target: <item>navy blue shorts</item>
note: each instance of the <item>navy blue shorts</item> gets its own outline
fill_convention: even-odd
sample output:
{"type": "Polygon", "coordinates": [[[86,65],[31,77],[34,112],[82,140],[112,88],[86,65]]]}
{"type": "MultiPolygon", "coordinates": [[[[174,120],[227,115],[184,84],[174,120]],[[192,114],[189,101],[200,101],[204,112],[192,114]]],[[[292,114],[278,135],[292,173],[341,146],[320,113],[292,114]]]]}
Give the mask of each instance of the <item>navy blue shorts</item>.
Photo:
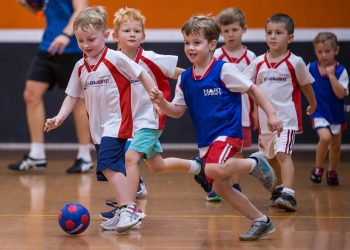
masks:
{"type": "Polygon", "coordinates": [[[122,139],[110,137],[102,137],[100,144],[96,144],[95,146],[97,154],[97,162],[96,173],[98,181],[105,181],[107,180],[101,171],[108,169],[118,172],[122,173],[126,176],[125,163],[125,148],[127,141],[126,139],[122,139]]]}

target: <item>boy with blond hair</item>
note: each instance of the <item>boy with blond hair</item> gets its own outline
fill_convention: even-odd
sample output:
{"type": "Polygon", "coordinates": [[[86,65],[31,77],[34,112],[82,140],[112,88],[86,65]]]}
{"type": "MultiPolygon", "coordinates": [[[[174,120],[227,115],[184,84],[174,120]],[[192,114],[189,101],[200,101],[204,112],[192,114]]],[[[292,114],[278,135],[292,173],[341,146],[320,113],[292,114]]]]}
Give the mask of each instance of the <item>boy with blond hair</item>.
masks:
{"type": "MultiPolygon", "coordinates": [[[[138,162],[142,158],[150,169],[156,172],[185,172],[194,174],[197,181],[201,182],[202,185],[207,185],[204,177],[204,173],[201,173],[201,163],[200,159],[189,160],[174,158],[163,159],[161,155],[162,149],[159,139],[165,127],[166,116],[157,112],[158,107],[153,105],[143,85],[136,79],[131,79],[131,93],[134,130],[132,141],[126,153],[126,170],[131,193],[136,193],[137,184],[139,176],[138,162]]],[[[172,95],[168,78],[177,79],[183,69],[177,67],[178,56],[168,55],[163,55],[150,51],[143,50],[142,45],[145,39],[144,27],[145,17],[136,9],[126,7],[120,9],[115,13],[113,39],[118,44],[118,50],[137,63],[149,73],[160,90],[168,101],[172,95]]],[[[101,216],[108,220],[102,223],[100,226],[106,230],[115,230],[119,231],[124,230],[123,225],[124,224],[117,212],[118,211],[115,207],[112,211],[101,213],[101,216]]]]}
{"type": "Polygon", "coordinates": [[[79,47],[83,53],[83,58],[76,63],[66,90],[67,95],[58,114],[54,117],[46,120],[45,130],[49,131],[60,126],[71,112],[80,98],[85,99],[86,110],[88,114],[91,134],[97,151],[97,166],[96,171],[98,175],[104,175],[108,180],[116,200],[119,204],[118,213],[124,223],[122,228],[128,228],[134,226],[146,216],[138,211],[131,195],[126,191],[129,187],[126,175],[124,147],[126,142],[132,135],[133,122],[131,108],[131,86],[130,81],[136,79],[140,81],[148,93],[159,91],[150,75],[141,67],[122,53],[106,48],[105,42],[109,35],[106,26],[107,13],[103,7],[90,7],[81,11],[74,21],[73,28],[79,47]]]}

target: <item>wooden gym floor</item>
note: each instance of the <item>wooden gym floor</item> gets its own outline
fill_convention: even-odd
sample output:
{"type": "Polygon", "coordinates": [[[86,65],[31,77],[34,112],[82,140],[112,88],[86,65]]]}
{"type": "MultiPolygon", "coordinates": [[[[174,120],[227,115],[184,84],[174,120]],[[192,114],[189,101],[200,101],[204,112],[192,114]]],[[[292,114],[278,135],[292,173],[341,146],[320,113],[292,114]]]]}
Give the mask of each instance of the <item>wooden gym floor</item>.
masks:
{"type": "MultiPolygon", "coordinates": [[[[349,152],[343,152],[339,170],[340,178],[340,187],[328,187],[324,179],[321,185],[311,184],[308,178],[314,155],[314,151],[294,152],[294,161],[296,168],[296,195],[298,202],[298,212],[288,213],[269,206],[270,194],[252,177],[248,175],[242,177],[241,185],[244,192],[259,209],[271,217],[276,228],[276,233],[255,242],[240,242],[238,236],[250,227],[250,222],[225,203],[207,203],[203,192],[189,174],[153,174],[144,165],[140,170],[147,183],[148,197],[137,202],[147,215],[140,229],[122,233],[102,231],[99,227],[100,221],[99,212],[109,210],[104,201],[112,198],[109,186],[105,183],[97,183],[94,173],[71,175],[66,174],[65,170],[72,163],[76,152],[64,151],[48,151],[49,166],[45,172],[12,172],[7,169],[8,164],[22,157],[24,152],[1,150],[0,155],[0,249],[38,250],[43,249],[210,249],[332,249],[350,249],[350,183],[349,152]],[[72,201],[80,202],[89,209],[91,216],[90,227],[79,236],[71,236],[63,232],[57,224],[57,213],[63,205],[72,201]]],[[[176,151],[169,151],[164,156],[192,157],[196,152],[176,151]]]]}

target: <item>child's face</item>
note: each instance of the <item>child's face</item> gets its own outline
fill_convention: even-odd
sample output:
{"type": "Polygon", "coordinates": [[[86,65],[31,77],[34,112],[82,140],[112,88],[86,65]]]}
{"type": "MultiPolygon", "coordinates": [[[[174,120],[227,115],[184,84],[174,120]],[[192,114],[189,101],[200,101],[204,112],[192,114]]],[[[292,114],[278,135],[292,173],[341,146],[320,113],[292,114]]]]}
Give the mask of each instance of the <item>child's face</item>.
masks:
{"type": "Polygon", "coordinates": [[[137,50],[144,41],[145,37],[145,34],[142,28],[142,26],[141,22],[137,21],[126,21],[120,25],[119,30],[113,33],[113,37],[114,41],[118,43],[118,49],[124,50],[128,50],[133,49],[137,50]]]}
{"type": "Polygon", "coordinates": [[[201,64],[207,62],[209,57],[211,60],[212,56],[217,44],[216,40],[209,42],[208,41],[204,36],[203,32],[201,31],[198,33],[192,33],[188,35],[187,36],[184,32],[183,34],[184,40],[184,50],[187,57],[193,64],[201,64]]]}
{"type": "Polygon", "coordinates": [[[107,39],[109,35],[108,31],[104,32],[93,28],[85,30],[78,28],[75,32],[75,36],[76,36],[79,48],[80,48],[87,57],[94,58],[100,55],[100,54],[105,46],[105,39],[107,39]]]}
{"type": "Polygon", "coordinates": [[[339,47],[337,46],[336,48],[332,47],[331,41],[327,40],[328,41],[317,43],[314,47],[315,53],[320,64],[320,65],[325,67],[329,66],[334,65],[335,60],[335,56],[337,55],[339,51],[339,47]]]}
{"type": "Polygon", "coordinates": [[[220,25],[221,31],[221,33],[224,39],[225,45],[226,46],[230,48],[234,48],[241,45],[242,36],[246,31],[247,27],[246,26],[243,28],[240,26],[238,22],[233,23],[228,25],[220,25]]]}
{"type": "Polygon", "coordinates": [[[284,23],[278,23],[269,22],[266,26],[265,31],[265,35],[268,47],[269,47],[270,51],[276,52],[280,52],[288,49],[288,44],[292,42],[294,36],[292,34],[288,34],[288,32],[286,28],[284,23]]]}

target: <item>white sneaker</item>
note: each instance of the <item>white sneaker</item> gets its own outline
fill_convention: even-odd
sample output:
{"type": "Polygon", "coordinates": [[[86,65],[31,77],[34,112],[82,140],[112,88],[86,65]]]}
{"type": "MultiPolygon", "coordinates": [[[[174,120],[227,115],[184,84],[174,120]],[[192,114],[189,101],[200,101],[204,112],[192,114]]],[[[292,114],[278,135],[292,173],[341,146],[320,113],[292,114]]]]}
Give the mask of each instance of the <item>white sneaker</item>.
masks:
{"type": "Polygon", "coordinates": [[[131,204],[127,206],[122,208],[120,213],[119,216],[119,220],[116,226],[116,229],[119,233],[127,230],[131,228],[140,222],[146,216],[144,213],[137,211],[136,206],[135,204],[131,204]]]}
{"type": "Polygon", "coordinates": [[[115,212],[114,217],[111,218],[101,223],[100,226],[105,230],[115,230],[117,229],[117,225],[120,219],[120,209],[117,209],[115,212]]]}

